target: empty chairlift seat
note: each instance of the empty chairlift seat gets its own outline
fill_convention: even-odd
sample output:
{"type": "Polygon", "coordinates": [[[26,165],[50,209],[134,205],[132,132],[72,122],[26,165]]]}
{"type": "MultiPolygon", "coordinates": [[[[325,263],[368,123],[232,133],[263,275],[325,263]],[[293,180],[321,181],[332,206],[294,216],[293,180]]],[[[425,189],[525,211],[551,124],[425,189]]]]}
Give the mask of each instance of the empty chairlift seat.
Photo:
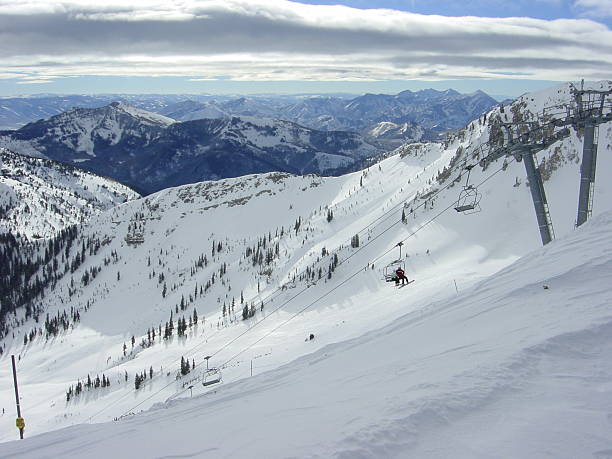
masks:
{"type": "Polygon", "coordinates": [[[474,185],[469,184],[470,173],[474,165],[464,167],[468,172],[466,182],[459,196],[454,208],[458,213],[469,214],[479,212],[481,209],[479,204],[481,199],[481,194],[474,185]]]}

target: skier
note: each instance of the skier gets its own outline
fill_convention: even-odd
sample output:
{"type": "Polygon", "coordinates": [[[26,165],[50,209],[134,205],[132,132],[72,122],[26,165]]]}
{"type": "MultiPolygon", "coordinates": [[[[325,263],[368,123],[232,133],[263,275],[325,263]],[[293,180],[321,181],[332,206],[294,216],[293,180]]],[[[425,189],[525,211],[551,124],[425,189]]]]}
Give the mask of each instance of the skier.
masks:
{"type": "Polygon", "coordinates": [[[408,279],[406,278],[404,270],[400,267],[399,267],[395,270],[396,278],[395,276],[395,281],[396,285],[399,285],[400,279],[403,286],[406,282],[406,284],[408,283],[408,279]]]}

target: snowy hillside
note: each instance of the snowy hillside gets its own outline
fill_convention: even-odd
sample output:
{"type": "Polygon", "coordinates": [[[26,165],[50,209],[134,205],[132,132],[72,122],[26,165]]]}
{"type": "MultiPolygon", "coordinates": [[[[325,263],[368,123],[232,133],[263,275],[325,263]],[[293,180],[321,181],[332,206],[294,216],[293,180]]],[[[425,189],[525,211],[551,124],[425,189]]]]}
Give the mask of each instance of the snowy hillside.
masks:
{"type": "MultiPolygon", "coordinates": [[[[293,457],[326,458],[362,457],[477,458],[609,457],[612,386],[610,301],[612,293],[608,280],[612,274],[612,212],[608,211],[569,237],[532,252],[485,281],[439,302],[424,301],[405,291],[379,292],[369,314],[374,317],[389,302],[403,302],[404,314],[390,324],[351,340],[334,343],[333,337],[324,335],[313,342],[292,344],[308,355],[283,366],[218,388],[202,396],[161,403],[147,413],[113,423],[78,426],[2,445],[4,455],[14,458],[107,458],[110,450],[114,457],[293,457]],[[320,339],[331,343],[321,347],[316,341],[320,339]]],[[[336,329],[358,319],[348,308],[336,329]]],[[[313,326],[316,316],[300,320],[299,327],[313,326]]]]}
{"type": "Polygon", "coordinates": [[[51,118],[26,125],[13,136],[6,132],[1,141],[2,145],[19,153],[45,157],[52,159],[72,159],[76,162],[86,161],[96,156],[96,146],[112,146],[138,139],[145,142],[150,142],[159,136],[159,131],[175,122],[170,118],[135,108],[122,102],[114,102],[107,106],[91,109],[74,108],[51,118]],[[71,158],[64,153],[58,156],[57,152],[53,152],[53,148],[76,153],[77,158],[71,158]]]}
{"type": "Polygon", "coordinates": [[[207,119],[179,122],[117,102],[104,107],[92,109],[74,109],[48,119],[29,124],[17,131],[0,132],[0,145],[22,154],[44,157],[76,165],[96,173],[113,178],[143,191],[150,192],[173,186],[213,179],[239,176],[259,172],[281,171],[299,174],[311,173],[330,174],[346,170],[360,161],[381,152],[383,148],[367,141],[357,133],[338,131],[317,131],[286,121],[245,116],[219,119],[207,119]]]}
{"type": "MultiPolygon", "coordinates": [[[[607,422],[609,387],[601,382],[611,371],[602,358],[610,348],[607,304],[612,296],[605,280],[609,277],[612,155],[599,154],[593,221],[575,231],[581,138],[575,133],[540,154],[550,209],[558,240],[542,249],[523,164],[507,159],[473,171],[470,179],[483,195],[481,212],[464,216],[452,210],[465,179],[464,164],[479,164],[472,148],[486,141],[499,118],[539,113],[543,104],[568,102],[564,85],[523,99],[480,118],[443,144],[414,144],[363,171],[335,178],[263,174],[176,187],[115,207],[81,227],[72,242],[50,257],[75,268],[66,270],[29,315],[24,307],[6,319],[12,331],[3,338],[0,366],[7,369],[11,352],[17,355],[27,437],[65,426],[123,418],[118,423],[77,427],[1,446],[12,457],[107,456],[112,438],[117,455],[223,457],[402,457],[406,451],[416,457],[489,457],[494,445],[503,457],[539,457],[552,450],[552,457],[580,457],[580,451],[603,452],[610,440],[607,422]],[[399,241],[408,277],[416,282],[398,289],[383,280],[384,268],[399,256],[399,241]],[[204,388],[200,383],[206,355],[223,373],[223,383],[204,388]],[[575,359],[563,349],[575,345],[589,360],[575,359]],[[152,412],[132,418],[126,415],[153,407],[152,412]],[[74,436],[88,439],[77,448],[74,436]],[[586,408],[568,415],[577,405],[586,408]]],[[[0,406],[12,407],[11,374],[0,372],[0,406]]],[[[599,151],[611,151],[612,123],[599,127],[599,151]]],[[[13,415],[0,418],[2,441],[16,437],[13,415]]]]}
{"type": "Polygon", "coordinates": [[[135,199],[140,196],[129,188],[116,182],[73,167],[51,161],[22,156],[0,148],[0,233],[20,234],[29,238],[49,237],[67,226],[84,222],[93,216],[129,200],[135,199]]]}
{"type": "Polygon", "coordinates": [[[399,124],[388,122],[380,122],[368,128],[364,131],[364,135],[368,138],[374,139],[379,143],[383,143],[392,150],[404,144],[416,142],[424,139],[425,133],[424,129],[414,123],[405,123],[399,124]]]}
{"type": "Polygon", "coordinates": [[[206,100],[207,96],[191,95],[169,94],[96,94],[94,95],[37,95],[18,97],[0,97],[0,130],[18,129],[29,123],[57,115],[75,108],[96,108],[105,106],[115,102],[122,102],[146,111],[162,114],[166,107],[189,100],[206,100]]]}

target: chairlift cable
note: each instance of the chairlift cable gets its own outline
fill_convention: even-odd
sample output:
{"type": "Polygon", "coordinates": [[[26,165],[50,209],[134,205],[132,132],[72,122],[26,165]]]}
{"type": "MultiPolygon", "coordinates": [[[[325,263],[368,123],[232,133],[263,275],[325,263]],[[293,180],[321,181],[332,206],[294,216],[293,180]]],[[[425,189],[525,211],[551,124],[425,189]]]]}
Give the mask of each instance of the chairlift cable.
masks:
{"type": "MultiPolygon", "coordinates": [[[[392,217],[398,208],[408,202],[408,198],[393,206],[360,230],[357,234],[361,233],[373,226],[377,226],[392,217]]],[[[389,227],[360,247],[338,263],[338,266],[343,265],[356,255],[389,230],[399,222],[395,222],[389,227]]],[[[262,322],[266,320],[268,316],[267,315],[244,332],[239,335],[217,350],[213,355],[217,354],[243,336],[262,322]]],[[[126,393],[126,394],[92,415],[86,420],[90,421],[111,406],[114,405],[132,393],[126,393]]],[[[310,287],[306,287],[275,309],[272,313],[276,312],[292,301],[310,287]]],[[[282,291],[282,285],[273,291],[260,301],[268,301],[276,294],[282,291]]],[[[449,181],[449,183],[435,192],[432,196],[432,198],[436,197],[443,191],[449,188],[453,185],[454,181],[449,181]]],[[[526,132],[530,133],[551,125],[555,125],[554,121],[543,124],[526,132]]],[[[481,148],[486,145],[490,146],[498,138],[494,138],[480,144],[475,149],[481,148]]],[[[188,354],[207,343],[204,341],[192,347],[184,353],[188,354]]],[[[170,386],[175,381],[173,381],[151,396],[155,395],[170,386]]],[[[470,170],[481,162],[480,158],[477,162],[470,164],[470,170]]],[[[416,206],[413,210],[417,210],[426,204],[425,200],[424,202],[416,206]]],[[[220,333],[219,329],[207,339],[209,339],[220,333]]],[[[389,250],[381,256],[375,259],[374,262],[378,261],[381,257],[388,254],[389,250]]],[[[486,180],[477,185],[480,186],[486,182],[486,180]]],[[[501,169],[494,173],[491,177],[504,168],[501,169]]],[[[306,271],[304,270],[299,273],[300,275],[306,271]]],[[[167,357],[164,362],[169,361],[167,357]]],[[[150,398],[146,398],[142,403],[150,398]]]]}
{"type": "MultiPolygon", "coordinates": [[[[285,325],[339,288],[347,283],[358,275],[363,272],[361,268],[335,286],[295,313],[287,319],[262,336],[254,342],[245,347],[225,361],[219,368],[223,368],[229,363],[285,325]]],[[[262,323],[275,312],[282,308],[310,287],[305,287],[292,297],[283,303],[270,314],[266,316],[243,332],[225,344],[212,354],[211,357],[216,355],[227,348],[236,341],[262,323]]],[[[420,226],[401,241],[402,243],[411,238],[443,214],[454,206],[454,200],[453,203],[446,207],[433,217],[420,226]]],[[[343,264],[355,254],[368,246],[391,229],[401,222],[397,221],[362,246],[355,253],[343,260],[343,264]]],[[[119,417],[123,417],[170,386],[175,381],[172,381],[131,408],[119,417]]],[[[507,168],[503,166],[478,184],[479,187],[488,181],[500,172],[507,168]]],[[[371,263],[375,263],[395,249],[396,245],[374,259],[371,263]]],[[[186,391],[185,389],[173,394],[173,396],[186,391]]],[[[446,186],[438,191],[438,193],[444,190],[446,186]]],[[[510,162],[514,161],[513,157],[510,162]]]]}

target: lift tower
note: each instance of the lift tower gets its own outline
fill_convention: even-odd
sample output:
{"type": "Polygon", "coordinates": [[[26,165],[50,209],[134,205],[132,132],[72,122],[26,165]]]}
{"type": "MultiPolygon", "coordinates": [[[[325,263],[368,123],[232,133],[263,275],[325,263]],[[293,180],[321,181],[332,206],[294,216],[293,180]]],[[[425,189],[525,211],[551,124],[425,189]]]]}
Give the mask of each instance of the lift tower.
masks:
{"type": "Polygon", "coordinates": [[[545,191],[540,172],[536,165],[534,157],[535,153],[546,148],[569,135],[569,129],[565,128],[555,131],[551,126],[541,125],[536,122],[520,122],[516,123],[502,123],[498,125],[499,132],[497,145],[491,147],[486,156],[480,160],[480,165],[485,168],[492,162],[504,156],[512,156],[518,161],[524,163],[539,230],[543,246],[554,240],[554,230],[549,210],[545,191]]]}
{"type": "Polygon", "coordinates": [[[597,152],[597,137],[599,125],[612,120],[612,103],[608,96],[612,95],[612,90],[603,91],[590,89],[585,90],[582,84],[580,90],[572,85],[572,92],[575,100],[574,113],[566,119],[565,124],[572,124],[579,130],[583,130],[583,152],[580,173],[581,173],[576,226],[581,226],[592,215],[593,193],[596,172],[597,152]]]}

